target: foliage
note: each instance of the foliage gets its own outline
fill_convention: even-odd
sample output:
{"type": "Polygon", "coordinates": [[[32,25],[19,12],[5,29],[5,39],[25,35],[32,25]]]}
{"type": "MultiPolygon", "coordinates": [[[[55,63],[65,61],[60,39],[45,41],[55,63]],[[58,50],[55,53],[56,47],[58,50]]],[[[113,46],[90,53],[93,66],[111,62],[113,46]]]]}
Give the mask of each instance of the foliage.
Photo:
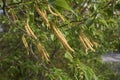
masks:
{"type": "Polygon", "coordinates": [[[119,43],[120,39],[120,27],[119,29],[120,21],[119,23],[120,17],[119,7],[120,3],[119,0],[109,0],[111,1],[105,0],[101,1],[97,0],[44,0],[8,0],[4,0],[0,2],[3,3],[3,10],[5,16],[0,17],[2,24],[8,24],[10,27],[9,31],[0,34],[1,38],[0,39],[1,46],[0,44],[0,70],[3,74],[0,73],[0,79],[3,80],[60,80],[110,80],[113,75],[110,70],[104,69],[104,65],[100,61],[100,55],[108,51],[119,51],[116,47],[119,43]],[[102,72],[100,71],[101,67],[103,69],[102,72]],[[108,71],[111,73],[107,75],[108,71]]]}

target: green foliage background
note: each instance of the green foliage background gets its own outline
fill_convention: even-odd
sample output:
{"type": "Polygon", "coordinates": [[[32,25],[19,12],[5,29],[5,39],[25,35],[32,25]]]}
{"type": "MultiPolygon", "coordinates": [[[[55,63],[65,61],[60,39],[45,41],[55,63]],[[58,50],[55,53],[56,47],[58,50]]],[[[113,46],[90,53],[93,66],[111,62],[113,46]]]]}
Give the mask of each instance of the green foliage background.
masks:
{"type": "MultiPolygon", "coordinates": [[[[8,24],[10,29],[6,32],[0,33],[0,80],[119,80],[120,78],[105,66],[105,64],[101,63],[101,61],[100,56],[108,51],[119,51],[118,47],[120,43],[120,2],[119,0],[6,0],[7,5],[5,8],[9,16],[0,16],[0,20],[2,24],[8,24]],[[75,50],[74,52],[64,49],[60,42],[55,35],[52,29],[48,28],[46,24],[39,14],[37,13],[35,9],[35,5],[38,5],[40,9],[46,10],[47,11],[48,19],[51,23],[53,19],[57,27],[62,33],[68,42],[71,47],[75,50]],[[27,19],[30,26],[30,27],[33,31],[37,37],[39,42],[44,46],[50,57],[49,58],[50,62],[46,62],[38,55],[39,51],[38,53],[36,46],[32,43],[36,42],[34,39],[28,36],[26,31],[25,30],[25,22],[27,19]],[[81,43],[79,39],[79,36],[80,32],[84,33],[87,37],[94,41],[95,41],[99,44],[99,48],[95,48],[95,52],[88,50],[87,55],[85,52],[84,48],[81,43]],[[59,17],[55,17],[54,15],[49,12],[47,5],[50,5],[53,11],[56,12],[60,13],[62,17],[64,17],[65,21],[63,22],[59,17]],[[28,55],[25,47],[22,41],[22,35],[24,34],[29,46],[29,50],[30,54],[28,55]],[[15,12],[13,17],[11,14],[11,9],[15,12]],[[14,16],[18,16],[16,17],[18,18],[13,19],[14,16]]],[[[2,5],[2,0],[1,3],[2,5]]]]}

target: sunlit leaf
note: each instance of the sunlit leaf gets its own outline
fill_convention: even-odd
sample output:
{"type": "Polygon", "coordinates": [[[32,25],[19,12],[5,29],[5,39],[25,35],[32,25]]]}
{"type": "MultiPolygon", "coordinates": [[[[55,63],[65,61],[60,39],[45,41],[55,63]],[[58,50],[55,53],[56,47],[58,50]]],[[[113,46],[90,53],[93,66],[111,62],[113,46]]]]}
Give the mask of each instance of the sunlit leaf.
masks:
{"type": "Polygon", "coordinates": [[[53,41],[55,37],[53,36],[55,35],[52,35],[50,36],[52,41],[53,41]]]}
{"type": "Polygon", "coordinates": [[[72,55],[68,52],[65,53],[65,58],[66,58],[71,61],[73,60],[73,59],[72,55]]]}
{"type": "Polygon", "coordinates": [[[65,0],[55,0],[55,5],[67,10],[72,11],[72,10],[68,4],[65,0]]]}

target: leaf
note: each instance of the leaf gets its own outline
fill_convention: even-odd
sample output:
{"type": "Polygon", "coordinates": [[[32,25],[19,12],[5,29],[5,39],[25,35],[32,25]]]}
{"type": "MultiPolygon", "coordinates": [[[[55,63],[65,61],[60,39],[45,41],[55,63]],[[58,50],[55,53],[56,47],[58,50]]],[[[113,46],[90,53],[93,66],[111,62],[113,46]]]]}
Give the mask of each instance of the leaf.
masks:
{"type": "Polygon", "coordinates": [[[68,4],[65,0],[55,0],[55,5],[65,9],[71,11],[72,11],[72,10],[68,4]]]}
{"type": "Polygon", "coordinates": [[[97,77],[93,71],[90,67],[85,65],[79,61],[78,63],[80,66],[83,72],[85,79],[86,80],[98,80],[97,77]]]}
{"type": "Polygon", "coordinates": [[[99,17],[99,19],[100,23],[107,27],[108,27],[108,25],[106,21],[103,17],[99,17]]]}
{"type": "Polygon", "coordinates": [[[88,27],[92,25],[94,21],[94,18],[89,18],[86,22],[86,26],[88,27]]]}
{"type": "Polygon", "coordinates": [[[72,62],[73,60],[73,59],[72,55],[68,52],[65,53],[65,58],[66,58],[72,62]]]}
{"type": "Polygon", "coordinates": [[[55,38],[53,34],[50,36],[52,41],[54,41],[54,37],[55,38]]]}

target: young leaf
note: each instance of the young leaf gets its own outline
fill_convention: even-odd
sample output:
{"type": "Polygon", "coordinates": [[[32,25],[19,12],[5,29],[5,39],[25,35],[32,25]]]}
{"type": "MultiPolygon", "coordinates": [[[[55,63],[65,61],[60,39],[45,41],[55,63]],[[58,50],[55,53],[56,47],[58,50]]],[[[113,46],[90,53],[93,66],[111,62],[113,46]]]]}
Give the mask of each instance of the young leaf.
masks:
{"type": "Polygon", "coordinates": [[[66,58],[72,62],[73,60],[73,59],[72,55],[68,52],[65,53],[65,58],[66,58]]]}

